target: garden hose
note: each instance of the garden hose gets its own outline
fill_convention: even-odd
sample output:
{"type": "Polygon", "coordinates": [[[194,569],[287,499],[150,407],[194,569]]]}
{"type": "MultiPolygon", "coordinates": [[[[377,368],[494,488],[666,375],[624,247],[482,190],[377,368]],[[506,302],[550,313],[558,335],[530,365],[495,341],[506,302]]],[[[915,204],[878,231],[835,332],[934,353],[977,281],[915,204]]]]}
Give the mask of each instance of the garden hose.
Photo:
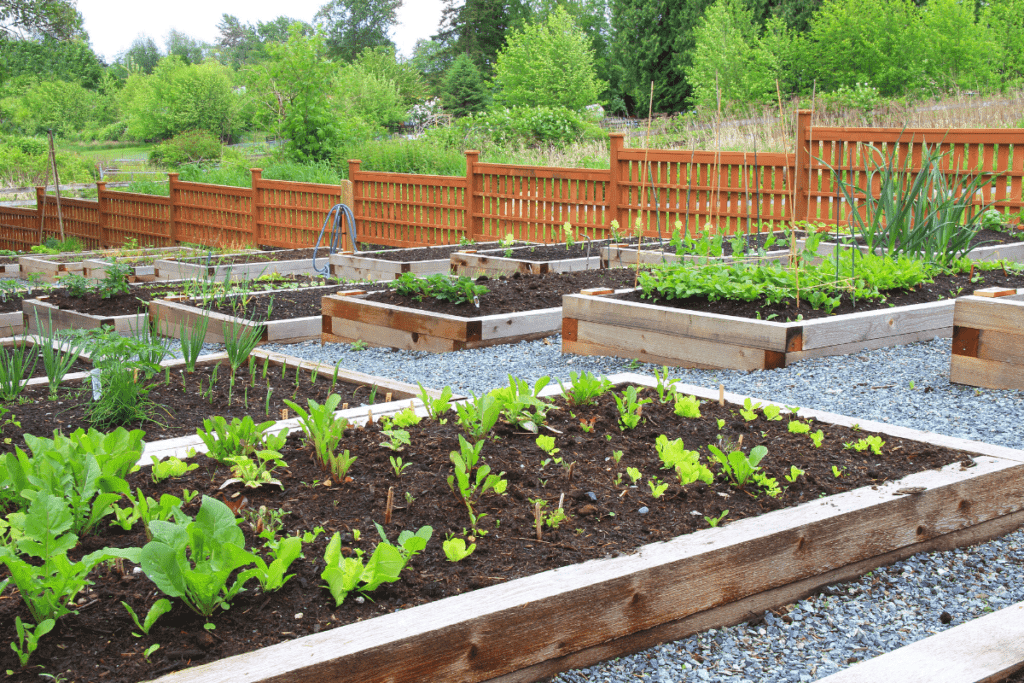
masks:
{"type": "Polygon", "coordinates": [[[329,223],[331,224],[331,234],[329,242],[329,254],[334,254],[337,250],[339,239],[343,236],[344,232],[340,224],[343,217],[348,228],[353,250],[358,251],[356,239],[356,227],[354,215],[350,207],[345,204],[337,204],[332,207],[323,224],[314,248],[313,259],[313,267],[314,271],[326,277],[329,273],[329,260],[322,268],[318,268],[316,264],[317,253],[329,223]]]}

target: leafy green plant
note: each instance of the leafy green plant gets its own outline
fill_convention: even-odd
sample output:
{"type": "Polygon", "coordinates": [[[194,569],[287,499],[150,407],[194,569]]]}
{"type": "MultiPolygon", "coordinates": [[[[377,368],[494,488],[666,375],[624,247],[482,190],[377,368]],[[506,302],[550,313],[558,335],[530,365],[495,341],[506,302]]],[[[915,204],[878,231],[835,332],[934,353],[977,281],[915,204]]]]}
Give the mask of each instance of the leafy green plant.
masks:
{"type": "Polygon", "coordinates": [[[54,619],[45,619],[37,625],[24,624],[20,617],[15,616],[15,622],[17,641],[10,644],[17,656],[22,667],[27,665],[31,656],[38,647],[39,640],[53,629],[56,623],[54,619]]]}
{"type": "Polygon", "coordinates": [[[15,513],[9,516],[12,526],[17,525],[21,535],[12,548],[0,545],[0,560],[9,570],[11,577],[36,624],[40,626],[47,620],[55,620],[73,611],[68,606],[83,588],[92,583],[87,577],[90,571],[100,563],[118,556],[116,551],[106,548],[87,554],[77,561],[71,561],[67,553],[78,544],[78,536],[71,531],[74,519],[67,503],[61,498],[41,490],[32,501],[27,513],[15,513]]]}
{"type": "Polygon", "coordinates": [[[662,461],[665,469],[675,470],[681,487],[697,481],[701,481],[710,486],[713,482],[713,474],[710,469],[701,463],[699,453],[685,449],[682,439],[676,439],[670,442],[665,435],[659,435],[656,439],[655,445],[659,457],[662,461]]]}
{"type": "Polygon", "coordinates": [[[795,483],[797,479],[805,473],[803,470],[792,464],[790,471],[785,477],[786,481],[790,483],[795,483]]]}
{"type": "Polygon", "coordinates": [[[75,533],[88,533],[105,517],[112,513],[112,508],[124,493],[129,491],[125,477],[136,464],[142,450],[142,430],[129,431],[120,428],[105,436],[95,430],[77,430],[67,437],[56,433],[52,439],[23,435],[32,457],[19,448],[5,456],[5,479],[15,505],[22,506],[46,493],[67,501],[72,517],[70,529],[75,533]]]}
{"type": "Polygon", "coordinates": [[[328,457],[328,469],[333,483],[337,484],[342,483],[346,480],[347,473],[351,467],[358,458],[350,456],[349,450],[345,448],[340,454],[330,453],[328,457]]]}
{"type": "Polygon", "coordinates": [[[446,423],[441,416],[447,413],[451,408],[451,400],[453,393],[450,386],[446,386],[442,389],[441,394],[438,398],[432,398],[421,384],[417,383],[420,390],[419,398],[427,410],[429,419],[437,420],[441,424],[446,423]]]}
{"type": "Polygon", "coordinates": [[[556,441],[554,437],[546,435],[538,435],[535,441],[536,445],[545,453],[550,456],[553,456],[561,450],[555,447],[556,441]]]}
{"type": "Polygon", "coordinates": [[[815,432],[807,434],[811,439],[813,444],[816,448],[820,448],[823,442],[824,436],[823,430],[820,429],[815,432]]]}
{"type": "Polygon", "coordinates": [[[372,591],[384,583],[398,582],[402,570],[413,556],[425,548],[432,534],[432,528],[428,526],[422,527],[415,533],[408,531],[401,532],[395,546],[388,541],[381,527],[376,525],[383,540],[377,545],[368,561],[364,565],[360,552],[354,557],[342,556],[340,533],[335,533],[327,547],[324,558],[326,566],[321,575],[335,600],[335,606],[339,607],[350,592],[357,590],[364,594],[372,591]]]}
{"type": "Polygon", "coordinates": [[[447,478],[450,489],[457,494],[466,507],[475,533],[482,536],[478,528],[479,521],[487,514],[474,514],[474,504],[479,497],[490,490],[499,495],[503,494],[507,487],[507,481],[503,477],[504,473],[492,474],[489,465],[483,464],[480,455],[483,444],[482,440],[472,444],[459,434],[460,452],[450,451],[450,458],[454,466],[454,473],[447,478]]]}
{"type": "Polygon", "coordinates": [[[306,436],[307,444],[312,444],[318,461],[323,469],[327,469],[330,465],[334,452],[344,435],[344,431],[348,426],[348,422],[345,418],[335,417],[335,411],[341,400],[341,396],[337,394],[331,394],[322,405],[312,399],[308,400],[308,412],[292,401],[285,399],[284,403],[297,414],[299,424],[306,436]]]}
{"type": "Polygon", "coordinates": [[[411,439],[408,431],[401,429],[389,429],[381,431],[381,434],[389,438],[379,444],[396,452],[402,451],[404,447],[411,444],[411,439]]]}
{"type": "MultiPolygon", "coordinates": [[[[42,359],[48,382],[49,394],[50,399],[56,398],[59,387],[65,376],[78,360],[85,347],[80,340],[72,340],[65,342],[58,342],[51,320],[47,326],[41,325],[36,311],[36,328],[38,332],[38,343],[39,355],[42,359]]],[[[0,375],[0,387],[3,386],[2,375],[0,375]]]]}
{"type": "Polygon", "coordinates": [[[656,477],[651,477],[648,482],[652,497],[659,499],[666,491],[669,485],[667,482],[662,482],[656,477]]]}
{"type": "Polygon", "coordinates": [[[485,286],[475,284],[471,278],[464,276],[453,278],[441,273],[418,279],[413,273],[406,273],[389,283],[389,287],[395,290],[397,294],[420,301],[426,298],[449,302],[456,305],[469,303],[473,303],[475,299],[485,294],[490,290],[485,286]]]}
{"type": "Polygon", "coordinates": [[[662,366],[660,373],[656,367],[653,372],[656,382],[656,389],[661,403],[665,403],[674,393],[673,385],[679,379],[669,379],[668,366],[662,366]]]}
{"type": "Polygon", "coordinates": [[[400,456],[390,456],[389,460],[396,477],[400,477],[401,475],[412,463],[404,462],[400,456]]]}
{"type": "Polygon", "coordinates": [[[280,452],[273,450],[257,450],[252,456],[246,455],[238,455],[227,458],[227,462],[231,464],[231,470],[232,478],[225,481],[225,483],[242,482],[246,487],[255,488],[265,485],[275,485],[283,488],[283,484],[272,475],[278,467],[287,467],[287,463],[282,458],[280,452]]]}
{"type": "Polygon", "coordinates": [[[196,463],[190,464],[174,456],[169,456],[161,460],[154,459],[151,468],[151,477],[154,483],[158,483],[166,479],[171,478],[179,477],[190,471],[197,469],[200,466],[196,463]]]}
{"type": "Polygon", "coordinates": [[[578,373],[570,371],[571,386],[568,388],[559,381],[562,394],[569,405],[573,407],[579,407],[592,404],[602,395],[613,387],[612,382],[603,375],[599,378],[588,372],[578,373]]]}
{"type": "Polygon", "coordinates": [[[793,420],[788,423],[788,432],[796,434],[804,434],[810,432],[810,425],[806,423],[801,422],[797,420],[793,420]]]}
{"type": "Polygon", "coordinates": [[[58,284],[63,287],[67,296],[75,298],[82,298],[94,290],[93,283],[81,273],[73,272],[58,278],[58,284]]]}
{"type": "Polygon", "coordinates": [[[119,295],[129,293],[128,278],[130,269],[128,265],[117,261],[109,261],[104,268],[104,277],[96,286],[96,290],[102,299],[107,299],[119,295]]]}
{"type": "Polygon", "coordinates": [[[740,450],[733,450],[727,455],[714,445],[707,446],[722,467],[724,473],[738,486],[743,486],[759,468],[760,461],[764,458],[768,451],[765,446],[756,446],[751,449],[749,456],[740,450]]]}
{"type": "Polygon", "coordinates": [[[700,402],[694,395],[683,396],[678,394],[674,406],[674,413],[680,417],[689,418],[700,418],[701,414],[699,410],[700,402]]]}
{"type": "Polygon", "coordinates": [[[835,466],[837,465],[832,465],[831,470],[835,478],[840,478],[843,474],[846,468],[842,468],[835,466]]]}
{"type": "Polygon", "coordinates": [[[201,353],[205,341],[210,315],[206,313],[193,321],[193,325],[180,324],[179,329],[180,346],[185,365],[186,371],[191,373],[195,371],[197,360],[201,353]]]}
{"type": "Polygon", "coordinates": [[[537,434],[539,430],[539,426],[543,424],[547,414],[553,407],[551,403],[539,397],[540,392],[549,384],[550,378],[546,376],[539,378],[532,389],[527,381],[508,375],[509,386],[496,389],[489,393],[502,403],[501,415],[511,426],[537,434]]]}
{"type": "Polygon", "coordinates": [[[635,484],[643,477],[642,472],[638,468],[632,467],[627,467],[626,472],[632,483],[635,484]]]}
{"type": "Polygon", "coordinates": [[[613,394],[619,413],[619,423],[620,429],[624,431],[633,429],[637,427],[641,419],[643,405],[652,402],[652,399],[642,399],[638,398],[638,392],[635,386],[628,386],[623,393],[621,397],[617,395],[613,394]]]}
{"type": "Polygon", "coordinates": [[[872,435],[859,440],[857,442],[844,444],[847,449],[851,448],[859,452],[863,452],[869,450],[876,455],[881,455],[881,450],[885,443],[879,435],[872,435]]]}
{"type": "Polygon", "coordinates": [[[747,421],[753,421],[757,419],[757,414],[756,410],[761,406],[760,402],[753,404],[750,398],[746,398],[744,401],[744,407],[739,411],[741,416],[747,421]]]}
{"type": "Polygon", "coordinates": [[[301,556],[303,540],[300,536],[292,536],[283,539],[279,542],[270,546],[269,553],[271,560],[269,564],[257,553],[252,553],[256,566],[241,573],[239,579],[244,583],[250,578],[255,578],[259,583],[264,594],[274,592],[280,589],[295,574],[285,575],[289,568],[294,561],[301,556]]]}
{"type": "Polygon", "coordinates": [[[219,609],[228,610],[232,599],[241,591],[248,577],[244,571],[229,585],[229,580],[235,571],[255,562],[255,556],[246,550],[244,536],[231,509],[223,502],[204,495],[195,520],[183,515],[175,522],[153,520],[149,526],[154,539],[141,548],[120,551],[121,556],[139,564],[148,578],[168,597],[181,599],[191,610],[208,619],[219,609]]]}
{"type": "Polygon", "coordinates": [[[450,537],[442,543],[443,550],[448,561],[453,562],[458,562],[466,558],[473,553],[476,548],[476,544],[472,543],[467,547],[466,541],[461,538],[454,538],[450,537]]]}
{"type": "Polygon", "coordinates": [[[172,607],[170,601],[165,598],[161,598],[156,601],[148,611],[144,621],[140,622],[138,616],[128,603],[120,601],[129,614],[136,626],[143,633],[132,633],[133,636],[138,638],[147,635],[159,617],[171,611],[172,607]]]}
{"type": "Polygon", "coordinates": [[[257,425],[249,415],[242,418],[233,418],[230,424],[220,415],[204,420],[202,429],[197,429],[197,434],[208,448],[207,455],[224,464],[231,464],[230,458],[236,456],[248,456],[259,451],[273,451],[278,452],[283,448],[287,438],[287,428],[283,428],[277,435],[268,432],[269,428],[274,425],[274,421],[267,421],[257,425]]]}
{"type": "Polygon", "coordinates": [[[421,417],[416,414],[415,410],[409,407],[395,414],[392,419],[392,423],[399,428],[404,428],[416,425],[421,421],[421,417]]]}
{"type": "Polygon", "coordinates": [[[21,394],[26,386],[25,381],[33,374],[38,358],[38,351],[35,345],[20,343],[10,347],[0,344],[0,401],[9,402],[16,400],[21,394]]]}
{"type": "Polygon", "coordinates": [[[781,409],[778,405],[770,404],[764,407],[761,414],[769,421],[778,421],[782,420],[781,409]]]}
{"type": "Polygon", "coordinates": [[[729,514],[729,510],[725,509],[718,517],[712,517],[704,516],[705,521],[713,528],[717,527],[725,518],[729,514]]]}
{"type": "Polygon", "coordinates": [[[467,436],[475,441],[485,438],[497,422],[500,417],[503,405],[499,397],[492,394],[486,394],[479,396],[473,395],[471,399],[456,405],[457,418],[461,428],[467,436]]]}

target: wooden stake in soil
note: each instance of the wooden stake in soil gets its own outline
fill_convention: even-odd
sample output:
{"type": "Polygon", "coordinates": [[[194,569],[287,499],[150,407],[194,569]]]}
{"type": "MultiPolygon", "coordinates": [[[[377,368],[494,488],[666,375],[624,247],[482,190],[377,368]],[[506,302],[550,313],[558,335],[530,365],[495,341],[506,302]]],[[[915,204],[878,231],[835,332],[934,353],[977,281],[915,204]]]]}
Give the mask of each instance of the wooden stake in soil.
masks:
{"type": "Polygon", "coordinates": [[[575,465],[575,462],[574,462],[570,464],[567,475],[567,483],[571,483],[571,481],[575,465]]]}
{"type": "Polygon", "coordinates": [[[392,398],[392,394],[391,392],[387,392],[385,398],[385,402],[389,403],[389,401],[390,403],[392,398]]]}
{"type": "Polygon", "coordinates": [[[54,142],[51,128],[48,132],[49,153],[50,163],[53,170],[57,202],[57,209],[61,241],[65,241],[65,236],[62,212],[60,182],[56,163],[54,142]]]}
{"type": "Polygon", "coordinates": [[[535,504],[534,512],[535,516],[536,535],[538,541],[542,541],[542,533],[541,502],[538,500],[535,504]]]}
{"type": "Polygon", "coordinates": [[[288,409],[286,408],[280,410],[281,419],[284,420],[288,419],[288,409]]]}
{"type": "Polygon", "coordinates": [[[719,397],[718,401],[720,407],[724,407],[724,384],[719,384],[719,397]]]}
{"type": "Polygon", "coordinates": [[[390,524],[392,515],[393,505],[393,498],[394,488],[392,485],[388,490],[385,514],[384,521],[385,524],[390,524]]]}
{"type": "Polygon", "coordinates": [[[347,402],[342,404],[342,410],[344,410],[348,409],[349,405],[347,402]]]}

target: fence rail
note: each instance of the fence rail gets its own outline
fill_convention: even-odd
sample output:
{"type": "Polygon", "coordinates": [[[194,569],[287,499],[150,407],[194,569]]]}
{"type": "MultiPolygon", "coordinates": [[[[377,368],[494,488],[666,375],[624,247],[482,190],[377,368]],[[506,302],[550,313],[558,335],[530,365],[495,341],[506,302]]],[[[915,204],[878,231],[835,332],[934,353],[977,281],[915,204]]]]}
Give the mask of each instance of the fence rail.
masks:
{"type": "MultiPolygon", "coordinates": [[[[795,153],[626,149],[623,134],[611,133],[609,169],[601,170],[481,163],[476,151],[467,151],[465,176],[440,176],[363,171],[358,160],[349,161],[349,179],[336,186],[262,179],[261,169],[252,169],[251,187],[241,188],[178,181],[178,174],[168,174],[170,197],[110,191],[99,181],[97,200],[64,199],[61,203],[65,235],[78,237],[90,248],[122,245],[130,238],[145,246],[169,246],[182,242],[226,247],[260,245],[287,248],[312,247],[331,208],[340,202],[352,206],[360,243],[406,247],[499,239],[511,233],[518,239],[548,242],[563,240],[562,225],[569,222],[578,233],[597,239],[610,236],[616,224],[620,232],[670,236],[678,226],[692,235],[708,226],[722,233],[765,230],[794,220],[834,226],[852,221],[853,211],[864,211],[866,193],[879,194],[877,177],[871,173],[876,163],[894,158],[913,175],[920,171],[926,149],[942,152],[940,168],[945,175],[992,181],[972,201],[975,207],[990,203],[1003,214],[1024,211],[1024,129],[897,129],[812,127],[810,111],[799,111],[795,153]],[[842,192],[837,176],[854,188],[852,207],[842,192]]],[[[36,209],[0,207],[0,248],[22,250],[60,232],[55,198],[38,187],[36,209]]]]}

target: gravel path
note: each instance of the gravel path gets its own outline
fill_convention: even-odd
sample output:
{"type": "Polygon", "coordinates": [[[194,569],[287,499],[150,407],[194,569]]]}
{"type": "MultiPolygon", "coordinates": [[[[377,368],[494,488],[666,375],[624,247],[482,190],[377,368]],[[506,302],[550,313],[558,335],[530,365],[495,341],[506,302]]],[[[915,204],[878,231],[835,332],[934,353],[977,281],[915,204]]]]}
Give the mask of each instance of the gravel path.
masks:
{"type": "MultiPolygon", "coordinates": [[[[819,679],[853,663],[888,651],[1024,599],[1024,529],[973,548],[917,555],[787,607],[789,611],[765,612],[763,624],[715,629],[589,668],[562,673],[553,680],[563,683],[622,683],[629,681],[803,682],[819,679]]],[[[685,382],[713,388],[722,382],[728,391],[965,438],[1020,448],[1024,441],[1024,392],[981,390],[948,383],[950,340],[938,340],[840,357],[803,361],[785,369],[751,372],[676,369],[671,375],[685,382]]],[[[447,354],[369,349],[354,352],[347,344],[306,343],[262,348],[332,364],[342,360],[343,367],[435,388],[451,385],[456,392],[479,393],[506,384],[508,374],[532,380],[544,375],[569,381],[572,372],[612,373],[626,371],[651,373],[653,366],[613,358],[561,355],[559,336],[546,340],[447,354]]]]}

